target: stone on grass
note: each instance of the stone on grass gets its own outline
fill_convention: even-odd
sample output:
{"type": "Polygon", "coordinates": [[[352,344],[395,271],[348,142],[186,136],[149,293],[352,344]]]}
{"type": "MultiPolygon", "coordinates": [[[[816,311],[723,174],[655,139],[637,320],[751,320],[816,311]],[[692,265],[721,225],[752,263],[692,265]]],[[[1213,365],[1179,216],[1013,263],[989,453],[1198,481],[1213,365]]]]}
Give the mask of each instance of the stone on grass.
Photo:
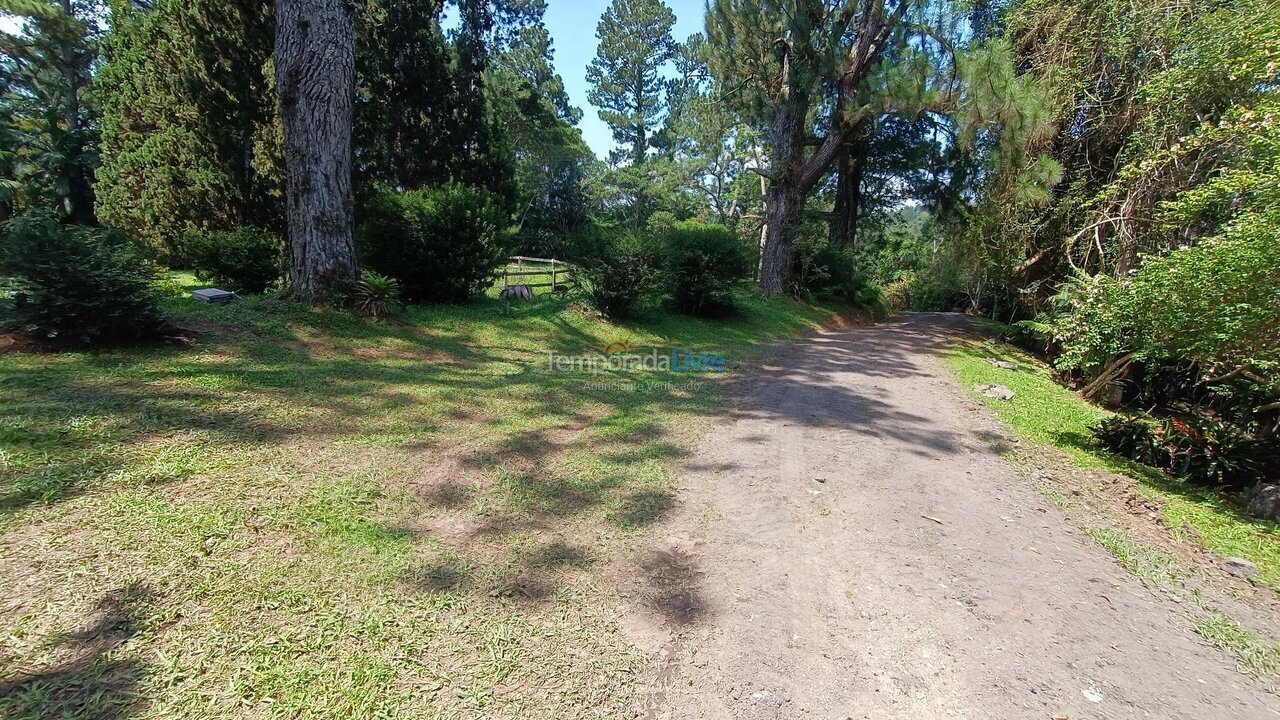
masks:
{"type": "Polygon", "coordinates": [[[974,391],[984,396],[1007,401],[1011,401],[1015,396],[1014,391],[1002,385],[979,384],[974,386],[974,391]]]}
{"type": "Polygon", "coordinates": [[[1003,369],[1015,371],[1019,369],[1015,363],[988,357],[987,360],[993,366],[1003,369]]]}
{"type": "Polygon", "coordinates": [[[1230,574],[1244,578],[1251,578],[1257,576],[1259,572],[1258,566],[1249,560],[1237,557],[1227,557],[1223,564],[1224,570],[1230,574]]]}
{"type": "Polygon", "coordinates": [[[193,298],[201,302],[213,304],[223,304],[230,303],[238,299],[238,295],[233,292],[216,288],[197,289],[191,293],[193,298]]]}
{"type": "Polygon", "coordinates": [[[1280,523],[1280,485],[1264,483],[1259,483],[1251,490],[1247,508],[1248,512],[1256,517],[1268,520],[1272,522],[1280,523]]]}

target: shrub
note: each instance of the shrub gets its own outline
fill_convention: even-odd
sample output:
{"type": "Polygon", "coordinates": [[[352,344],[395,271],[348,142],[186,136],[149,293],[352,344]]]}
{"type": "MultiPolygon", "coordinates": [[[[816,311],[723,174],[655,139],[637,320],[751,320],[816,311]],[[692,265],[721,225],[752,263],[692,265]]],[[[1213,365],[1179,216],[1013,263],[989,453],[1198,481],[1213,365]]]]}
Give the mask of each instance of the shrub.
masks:
{"type": "Polygon", "coordinates": [[[938,253],[928,257],[921,268],[915,275],[911,288],[910,309],[917,311],[952,311],[966,304],[960,262],[949,253],[938,253]]]}
{"type": "Polygon", "coordinates": [[[367,317],[377,318],[389,315],[400,302],[400,285],[397,280],[369,270],[364,270],[355,285],[352,294],[352,302],[355,308],[367,317]]]}
{"type": "Polygon", "coordinates": [[[915,279],[914,275],[906,275],[888,284],[883,291],[886,304],[892,311],[904,311],[911,310],[915,279]]]}
{"type": "Polygon", "coordinates": [[[1065,312],[1045,318],[1056,339],[1062,343],[1063,353],[1057,364],[1064,369],[1096,370],[1114,356],[1128,353],[1138,360],[1175,358],[1230,368],[1240,366],[1268,369],[1280,363],[1280,244],[1274,237],[1255,240],[1238,239],[1208,242],[1147,261],[1131,275],[1119,281],[1106,277],[1076,277],[1065,283],[1057,302],[1065,312]]]}
{"type": "Polygon", "coordinates": [[[1227,423],[1212,419],[1184,417],[1168,417],[1157,423],[1141,418],[1116,416],[1103,421],[1092,428],[1095,439],[1101,446],[1118,455],[1167,472],[1188,482],[1215,487],[1243,488],[1267,478],[1268,470],[1280,463],[1280,455],[1274,439],[1254,437],[1227,423]]]}
{"type": "Polygon", "coordinates": [[[357,239],[365,264],[380,273],[398,279],[405,298],[414,302],[462,302],[487,290],[510,252],[506,230],[506,217],[496,198],[486,189],[455,183],[401,193],[384,186],[375,188],[359,214],[357,239]]]}
{"type": "Polygon", "coordinates": [[[575,236],[575,255],[578,266],[578,274],[595,307],[606,317],[624,317],[629,314],[640,297],[658,286],[662,275],[660,266],[662,249],[650,236],[623,230],[592,226],[575,236]]]}
{"type": "Polygon", "coordinates": [[[1162,429],[1163,447],[1168,451],[1168,468],[1174,475],[1193,483],[1242,489],[1262,479],[1265,468],[1277,459],[1272,451],[1275,442],[1253,437],[1233,426],[1214,419],[1166,418],[1162,429]]]}
{"type": "Polygon", "coordinates": [[[188,262],[199,279],[241,293],[260,294],[276,284],[283,274],[283,243],[275,235],[257,228],[246,227],[231,231],[214,231],[188,234],[180,243],[181,257],[188,262]]]}
{"type": "Polygon", "coordinates": [[[804,291],[827,294],[838,298],[876,317],[887,316],[891,309],[880,287],[858,271],[857,259],[852,248],[833,246],[823,237],[815,247],[801,248],[798,263],[805,278],[804,291]]]}
{"type": "Polygon", "coordinates": [[[1167,466],[1167,453],[1163,453],[1151,423],[1141,419],[1117,415],[1103,420],[1096,425],[1090,428],[1098,445],[1115,454],[1137,462],[1155,467],[1167,466]]]}
{"type": "Polygon", "coordinates": [[[64,226],[49,213],[33,213],[12,219],[4,225],[4,245],[0,252],[0,274],[8,278],[12,289],[1,318],[6,326],[27,335],[67,343],[105,343],[140,339],[156,330],[158,294],[155,289],[156,270],[143,251],[120,232],[80,226],[64,226]]]}
{"type": "Polygon", "coordinates": [[[670,272],[671,290],[676,306],[680,311],[697,315],[713,314],[732,308],[734,291],[751,273],[751,251],[740,238],[722,225],[706,225],[694,222],[676,223],[667,234],[667,259],[670,272]]]}

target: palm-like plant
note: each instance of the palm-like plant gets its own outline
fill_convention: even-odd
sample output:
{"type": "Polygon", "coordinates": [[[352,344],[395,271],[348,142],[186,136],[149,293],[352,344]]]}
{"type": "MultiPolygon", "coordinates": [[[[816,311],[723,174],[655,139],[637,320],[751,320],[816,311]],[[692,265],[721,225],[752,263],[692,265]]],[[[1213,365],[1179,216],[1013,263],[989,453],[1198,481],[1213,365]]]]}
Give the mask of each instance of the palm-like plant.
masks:
{"type": "Polygon", "coordinates": [[[353,297],[355,308],[366,316],[376,319],[390,314],[400,303],[400,284],[398,280],[385,276],[373,271],[365,270],[356,285],[353,297]]]}

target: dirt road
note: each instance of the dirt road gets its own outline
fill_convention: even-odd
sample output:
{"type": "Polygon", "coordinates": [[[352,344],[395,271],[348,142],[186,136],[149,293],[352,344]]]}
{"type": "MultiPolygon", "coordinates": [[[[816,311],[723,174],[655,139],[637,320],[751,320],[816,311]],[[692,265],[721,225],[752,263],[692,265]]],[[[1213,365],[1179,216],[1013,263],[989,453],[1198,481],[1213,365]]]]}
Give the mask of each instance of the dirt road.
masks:
{"type": "Polygon", "coordinates": [[[782,352],[737,390],[736,406],[698,448],[681,483],[681,512],[664,539],[643,556],[630,629],[638,641],[669,658],[655,686],[647,717],[750,720],[756,718],[970,718],[985,720],[1041,718],[1280,718],[1280,701],[1234,669],[1233,660],[1197,637],[1177,604],[1145,589],[1002,460],[996,448],[1005,434],[930,354],[964,324],[964,317],[913,314],[877,326],[817,336],[782,352]]]}

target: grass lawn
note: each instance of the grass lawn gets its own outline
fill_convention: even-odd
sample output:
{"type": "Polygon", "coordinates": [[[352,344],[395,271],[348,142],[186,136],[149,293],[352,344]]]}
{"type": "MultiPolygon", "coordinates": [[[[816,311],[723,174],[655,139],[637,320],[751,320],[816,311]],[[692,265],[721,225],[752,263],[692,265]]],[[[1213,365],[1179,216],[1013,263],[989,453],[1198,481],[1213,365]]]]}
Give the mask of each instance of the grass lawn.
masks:
{"type": "Polygon", "coordinates": [[[1158,472],[1120,459],[1094,448],[1088,427],[1109,414],[1054,381],[1048,368],[1032,357],[1008,345],[967,340],[952,345],[946,361],[967,388],[977,384],[1001,384],[1017,393],[1011,402],[981,397],[1013,431],[1031,442],[1058,447],[1081,467],[1103,469],[1135,477],[1140,493],[1163,508],[1164,519],[1178,539],[1191,539],[1218,555],[1245,557],[1260,567],[1259,580],[1280,594],[1280,527],[1242,513],[1234,499],[1218,492],[1184,483],[1158,472]],[[987,361],[987,357],[1017,363],[1019,371],[998,368],[987,361]]]}
{"type": "Polygon", "coordinates": [[[834,314],[828,309],[750,296],[737,316],[716,322],[652,313],[626,325],[603,322],[568,299],[541,295],[532,303],[504,303],[488,297],[468,306],[413,308],[396,321],[377,323],[272,298],[251,298],[226,307],[203,306],[183,297],[192,278],[175,275],[166,314],[201,333],[193,345],[54,354],[0,354],[0,715],[7,718],[156,717],[621,717],[635,707],[637,681],[648,660],[621,636],[616,615],[616,578],[626,554],[675,503],[671,463],[686,453],[717,411],[719,375],[697,391],[665,384],[683,375],[559,372],[547,369],[546,350],[574,353],[610,345],[674,347],[720,353],[740,363],[776,340],[807,333],[834,314]]]}

